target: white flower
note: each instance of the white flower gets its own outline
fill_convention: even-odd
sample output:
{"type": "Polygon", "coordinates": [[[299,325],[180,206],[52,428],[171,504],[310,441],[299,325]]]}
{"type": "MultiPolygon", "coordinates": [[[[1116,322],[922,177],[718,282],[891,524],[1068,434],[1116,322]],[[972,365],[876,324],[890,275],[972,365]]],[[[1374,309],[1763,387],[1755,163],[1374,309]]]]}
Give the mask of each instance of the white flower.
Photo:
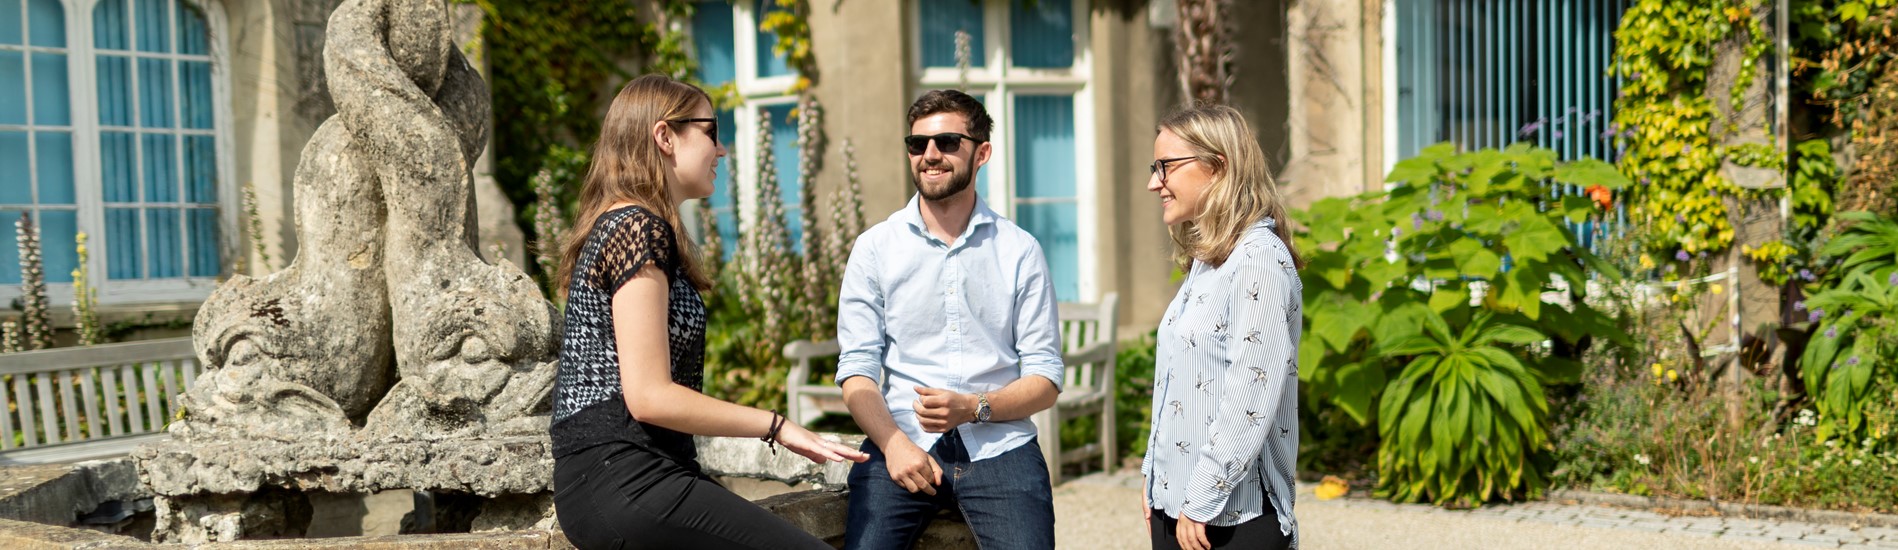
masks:
{"type": "Polygon", "coordinates": [[[1825,446],[1829,448],[1836,447],[1837,443],[1837,440],[1825,440],[1825,446]]]}
{"type": "Polygon", "coordinates": [[[1749,462],[1754,464],[1758,464],[1759,460],[1757,456],[1749,456],[1749,462]]]}
{"type": "Polygon", "coordinates": [[[1862,447],[1870,448],[1874,445],[1875,440],[1871,438],[1867,438],[1862,441],[1862,447]]]}
{"type": "Polygon", "coordinates": [[[1636,454],[1633,458],[1636,462],[1640,464],[1645,466],[1650,464],[1650,459],[1644,454],[1636,454]]]}
{"type": "Polygon", "coordinates": [[[1852,461],[1852,465],[1855,466],[1860,466],[1863,464],[1862,460],[1858,459],[1853,459],[1852,461]]]}

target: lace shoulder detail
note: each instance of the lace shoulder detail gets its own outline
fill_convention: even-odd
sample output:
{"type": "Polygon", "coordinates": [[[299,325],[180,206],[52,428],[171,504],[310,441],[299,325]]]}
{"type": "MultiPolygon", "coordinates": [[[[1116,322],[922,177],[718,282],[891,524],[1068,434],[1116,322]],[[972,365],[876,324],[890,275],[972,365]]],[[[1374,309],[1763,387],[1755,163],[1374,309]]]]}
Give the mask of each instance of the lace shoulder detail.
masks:
{"type": "Polygon", "coordinates": [[[671,275],[676,266],[677,248],[672,226],[663,218],[641,206],[631,206],[608,212],[597,220],[592,237],[595,242],[587,247],[594,252],[587,279],[610,295],[650,262],[671,275]]]}

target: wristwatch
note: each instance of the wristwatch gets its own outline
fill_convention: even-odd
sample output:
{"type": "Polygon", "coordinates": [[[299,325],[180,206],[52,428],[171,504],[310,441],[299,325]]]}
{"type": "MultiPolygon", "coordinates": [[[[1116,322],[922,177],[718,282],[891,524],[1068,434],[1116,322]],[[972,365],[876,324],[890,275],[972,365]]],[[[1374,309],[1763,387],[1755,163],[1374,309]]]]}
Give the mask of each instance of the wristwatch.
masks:
{"type": "Polygon", "coordinates": [[[978,406],[975,415],[974,423],[986,423],[990,420],[992,413],[990,405],[985,394],[978,394],[978,406]]]}

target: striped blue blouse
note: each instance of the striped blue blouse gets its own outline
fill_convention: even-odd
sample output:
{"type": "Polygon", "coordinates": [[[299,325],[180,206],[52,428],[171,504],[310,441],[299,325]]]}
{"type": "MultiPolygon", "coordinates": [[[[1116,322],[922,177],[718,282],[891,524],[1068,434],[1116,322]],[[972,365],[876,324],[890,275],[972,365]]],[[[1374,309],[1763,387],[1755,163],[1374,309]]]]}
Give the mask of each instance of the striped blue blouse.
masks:
{"type": "Polygon", "coordinates": [[[1216,268],[1195,260],[1185,281],[1169,307],[1158,331],[1151,439],[1142,469],[1151,506],[1173,517],[1185,516],[1215,526],[1231,526],[1262,516],[1265,498],[1271,498],[1281,530],[1297,544],[1296,522],[1293,515],[1296,458],[1299,439],[1297,419],[1297,346],[1301,333],[1302,287],[1291,253],[1273,232],[1270,218],[1251,226],[1223,265],[1216,268]]]}

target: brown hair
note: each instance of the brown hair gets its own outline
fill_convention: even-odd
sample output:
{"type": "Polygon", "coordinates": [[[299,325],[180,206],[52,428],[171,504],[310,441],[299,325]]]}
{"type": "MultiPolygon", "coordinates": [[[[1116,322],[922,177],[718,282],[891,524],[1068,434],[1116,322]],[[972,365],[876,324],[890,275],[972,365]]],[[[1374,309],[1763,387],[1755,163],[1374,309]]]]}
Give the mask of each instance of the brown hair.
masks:
{"type": "Polygon", "coordinates": [[[688,118],[700,103],[712,103],[709,95],[699,88],[662,75],[644,75],[626,84],[612,102],[594,147],[579,199],[578,215],[573,226],[562,239],[557,281],[560,294],[564,299],[571,283],[574,265],[595,221],[616,203],[631,202],[656,212],[672,226],[677,255],[689,280],[701,290],[710,290],[712,282],[701,266],[695,244],[686,236],[680,216],[668,193],[670,171],[666,169],[665,157],[649,133],[657,122],[688,118]]]}
{"type": "Polygon", "coordinates": [[[941,89],[927,92],[916,100],[908,110],[908,123],[913,126],[916,120],[940,113],[951,113],[962,114],[968,119],[969,137],[985,142],[989,140],[993,123],[984,106],[980,101],[965,93],[954,89],[941,89]]]}
{"type": "Polygon", "coordinates": [[[1196,159],[1207,167],[1212,175],[1201,199],[1201,211],[1170,231],[1185,257],[1177,258],[1185,265],[1189,257],[1216,266],[1223,264],[1249,227],[1263,219],[1274,219],[1274,232],[1284,244],[1295,264],[1302,266],[1302,260],[1294,247],[1287,213],[1266,163],[1264,155],[1243,116],[1233,107],[1215,104],[1199,104],[1169,115],[1160,122],[1159,129],[1169,131],[1187,143],[1196,159]]]}

